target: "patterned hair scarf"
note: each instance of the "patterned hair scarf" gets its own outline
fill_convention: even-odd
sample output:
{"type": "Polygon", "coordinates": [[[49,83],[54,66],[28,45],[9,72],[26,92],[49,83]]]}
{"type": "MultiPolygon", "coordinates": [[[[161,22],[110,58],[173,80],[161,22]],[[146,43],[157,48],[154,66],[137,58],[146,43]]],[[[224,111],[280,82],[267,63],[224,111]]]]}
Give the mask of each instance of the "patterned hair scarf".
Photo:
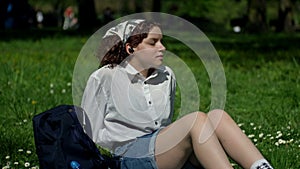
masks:
{"type": "Polygon", "coordinates": [[[130,36],[135,27],[142,22],[146,20],[140,19],[133,19],[121,23],[116,26],[111,28],[107,31],[103,37],[104,38],[105,38],[112,35],[118,35],[124,44],[125,44],[127,40],[130,36]]]}

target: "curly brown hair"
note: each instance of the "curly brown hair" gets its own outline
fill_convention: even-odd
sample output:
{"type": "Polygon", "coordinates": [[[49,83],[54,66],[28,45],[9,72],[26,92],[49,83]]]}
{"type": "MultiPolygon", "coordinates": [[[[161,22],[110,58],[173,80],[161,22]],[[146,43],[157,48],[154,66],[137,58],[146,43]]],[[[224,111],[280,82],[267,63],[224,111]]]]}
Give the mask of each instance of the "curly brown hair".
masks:
{"type": "Polygon", "coordinates": [[[161,26],[157,23],[148,21],[143,21],[135,27],[131,34],[131,35],[127,40],[126,42],[123,42],[118,35],[112,35],[104,38],[101,42],[99,50],[97,54],[97,56],[100,61],[100,67],[104,66],[105,65],[110,65],[110,67],[113,67],[121,63],[124,59],[128,57],[130,55],[126,52],[125,45],[127,43],[131,44],[129,45],[134,48],[138,46],[138,44],[142,42],[144,38],[147,38],[148,34],[152,28],[156,26],[160,27],[161,26]]]}

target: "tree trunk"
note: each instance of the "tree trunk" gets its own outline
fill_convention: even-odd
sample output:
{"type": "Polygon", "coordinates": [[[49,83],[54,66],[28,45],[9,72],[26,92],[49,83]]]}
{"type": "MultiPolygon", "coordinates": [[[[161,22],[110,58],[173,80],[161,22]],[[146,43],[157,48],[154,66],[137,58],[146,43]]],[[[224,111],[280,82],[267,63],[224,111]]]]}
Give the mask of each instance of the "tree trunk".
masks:
{"type": "Polygon", "coordinates": [[[135,11],[134,9],[135,13],[139,13],[143,11],[143,1],[139,0],[135,0],[134,2],[135,6],[135,11]]]}
{"type": "Polygon", "coordinates": [[[92,29],[96,26],[97,22],[97,20],[96,16],[94,0],[77,0],[78,6],[78,16],[79,28],[82,29],[92,29]]]}
{"type": "Polygon", "coordinates": [[[161,8],[161,1],[159,0],[153,0],[153,4],[152,11],[155,12],[160,12],[161,8]]]}
{"type": "Polygon", "coordinates": [[[276,31],[280,32],[283,31],[292,31],[293,27],[293,17],[292,8],[293,4],[292,4],[291,0],[279,0],[278,16],[278,20],[277,24],[276,31]]]}
{"type": "Polygon", "coordinates": [[[248,17],[248,22],[246,27],[246,31],[249,32],[263,32],[267,31],[266,12],[266,0],[248,0],[248,7],[247,11],[248,17]]]}

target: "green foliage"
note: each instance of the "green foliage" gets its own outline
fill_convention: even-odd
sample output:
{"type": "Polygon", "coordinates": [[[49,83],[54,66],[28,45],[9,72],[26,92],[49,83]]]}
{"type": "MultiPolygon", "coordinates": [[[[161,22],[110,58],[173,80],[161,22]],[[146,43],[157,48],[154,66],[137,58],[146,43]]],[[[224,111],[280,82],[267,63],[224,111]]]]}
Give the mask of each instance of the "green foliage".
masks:
{"type": "Polygon", "coordinates": [[[235,0],[229,0],[225,1],[219,0],[207,0],[203,1],[195,0],[182,1],[178,1],[175,3],[171,0],[167,0],[162,2],[162,12],[165,12],[179,16],[187,16],[197,18],[205,18],[217,23],[227,24],[229,20],[235,17],[240,17],[245,14],[247,5],[247,1],[244,1],[238,2],[235,0]]]}
{"type": "MultiPolygon", "coordinates": [[[[300,35],[292,35],[276,34],[262,36],[254,35],[240,35],[229,34],[225,35],[208,35],[217,50],[223,63],[227,79],[227,100],[225,109],[235,120],[248,136],[271,162],[275,168],[285,168],[296,169],[300,167],[300,133],[299,129],[300,119],[300,78],[299,74],[300,54],[297,42],[300,35]]],[[[0,42],[1,56],[0,61],[1,65],[0,70],[0,109],[2,110],[0,122],[0,134],[1,145],[0,166],[4,167],[8,163],[13,168],[26,168],[25,164],[31,167],[38,166],[38,161],[35,152],[31,119],[34,115],[60,104],[72,104],[72,92],[71,85],[73,68],[80,50],[87,39],[86,37],[59,37],[55,38],[46,38],[38,40],[13,40],[0,42]]],[[[193,72],[198,83],[201,97],[200,110],[208,111],[210,103],[210,83],[200,60],[188,48],[181,44],[170,40],[167,49],[180,56],[193,72]]],[[[180,100],[176,100],[176,108],[180,108],[180,100]]],[[[180,89],[176,94],[179,95],[180,89]]]]}

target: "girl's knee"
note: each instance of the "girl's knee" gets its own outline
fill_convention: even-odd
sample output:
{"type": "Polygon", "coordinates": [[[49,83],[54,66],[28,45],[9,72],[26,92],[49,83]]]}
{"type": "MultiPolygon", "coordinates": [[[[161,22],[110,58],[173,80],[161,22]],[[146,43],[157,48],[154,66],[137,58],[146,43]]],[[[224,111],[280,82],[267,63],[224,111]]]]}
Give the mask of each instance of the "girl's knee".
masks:
{"type": "Polygon", "coordinates": [[[207,124],[208,116],[206,113],[200,112],[195,112],[193,113],[192,113],[194,121],[193,125],[193,129],[196,130],[200,130],[203,126],[206,122],[207,124]]]}
{"type": "Polygon", "coordinates": [[[192,116],[193,122],[193,127],[200,127],[205,123],[208,118],[208,115],[206,113],[200,112],[194,112],[190,114],[192,116]]]}
{"type": "Polygon", "coordinates": [[[198,111],[191,114],[195,114],[194,115],[197,120],[202,120],[200,121],[205,120],[206,120],[207,116],[207,114],[203,112],[198,111]]]}
{"type": "Polygon", "coordinates": [[[225,126],[231,126],[235,123],[228,113],[223,110],[219,109],[215,109],[217,110],[214,110],[210,112],[209,112],[208,116],[212,124],[216,130],[221,129],[225,126]]]}
{"type": "Polygon", "coordinates": [[[195,123],[199,123],[199,121],[205,121],[207,118],[207,114],[202,112],[192,112],[194,113],[190,113],[186,115],[179,120],[184,121],[185,124],[188,125],[192,124],[194,125],[195,123]]]}
{"type": "Polygon", "coordinates": [[[214,124],[218,122],[232,120],[230,116],[226,111],[220,109],[216,109],[211,111],[208,113],[208,116],[212,123],[214,124]]]}

